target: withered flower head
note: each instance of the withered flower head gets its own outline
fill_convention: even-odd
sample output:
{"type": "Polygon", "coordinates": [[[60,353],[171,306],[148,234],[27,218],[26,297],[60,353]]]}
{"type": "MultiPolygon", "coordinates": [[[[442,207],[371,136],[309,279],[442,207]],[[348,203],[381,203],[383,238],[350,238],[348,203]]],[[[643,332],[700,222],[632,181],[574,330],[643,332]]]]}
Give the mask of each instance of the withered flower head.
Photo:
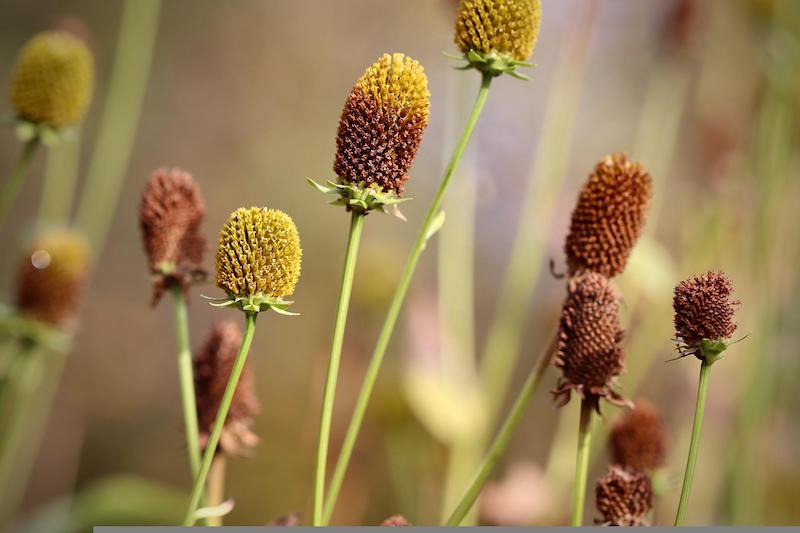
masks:
{"type": "MultiPolygon", "coordinates": [[[[236,323],[229,321],[221,321],[214,325],[196,355],[194,365],[196,400],[201,443],[204,447],[210,435],[237,353],[242,341],[242,331],[236,323]]],[[[253,419],[260,411],[260,405],[255,395],[254,376],[246,363],[232,401],[219,442],[220,448],[227,454],[233,456],[246,455],[247,451],[258,443],[258,437],[250,430],[253,419]]]]}
{"type": "Polygon", "coordinates": [[[604,397],[610,402],[617,405],[628,405],[627,401],[612,389],[616,377],[623,372],[624,353],[619,345],[624,335],[619,319],[618,294],[606,276],[592,272],[588,272],[570,279],[560,320],[555,365],[561,369],[562,376],[553,392],[559,405],[567,404],[572,389],[599,411],[599,398],[604,397]]]}
{"type": "Polygon", "coordinates": [[[85,239],[76,232],[61,229],[47,232],[39,236],[29,247],[19,268],[17,287],[16,305],[19,312],[31,318],[56,327],[67,325],[77,312],[89,266],[89,246],[85,239]]]}
{"type": "Polygon", "coordinates": [[[57,128],[80,122],[90,102],[94,79],[94,67],[91,52],[83,41],[67,32],[57,31],[46,31],[38,34],[28,41],[19,54],[12,76],[10,89],[12,102],[18,117],[33,123],[43,123],[57,128]]]}
{"type": "Polygon", "coordinates": [[[610,445],[614,462],[625,466],[629,466],[642,471],[651,471],[662,467],[665,462],[667,434],[664,422],[657,409],[650,402],[637,400],[636,407],[615,423],[612,429],[610,437],[610,445]]]}
{"type": "Polygon", "coordinates": [[[238,209],[232,213],[220,233],[216,260],[217,286],[235,296],[255,296],[260,295],[277,298],[281,298],[292,294],[300,274],[302,253],[298,231],[291,217],[282,211],[264,208],[251,207],[238,209]]]}
{"type": "Polygon", "coordinates": [[[429,118],[430,95],[423,67],[416,61],[400,53],[384,55],[365,71],[352,89],[343,109],[337,133],[337,151],[333,169],[342,181],[355,185],[379,186],[383,192],[402,193],[408,172],[416,155],[429,118]]]}
{"type": "Polygon", "coordinates": [[[194,279],[206,275],[201,267],[205,246],[205,239],[200,230],[205,210],[204,202],[198,186],[190,174],[178,169],[160,168],[152,174],[143,193],[139,212],[143,241],[153,279],[154,290],[153,303],[157,303],[164,291],[173,283],[178,283],[185,291],[194,279]]]}
{"type": "Polygon", "coordinates": [[[528,60],[532,54],[538,37],[541,20],[541,0],[461,0],[455,28],[455,42],[462,53],[476,52],[485,57],[494,54],[514,61],[523,62],[528,60]]]}
{"type": "Polygon", "coordinates": [[[630,161],[623,153],[608,156],[599,162],[581,189],[577,204],[572,214],[569,232],[564,246],[570,275],[586,270],[614,277],[623,271],[633,247],[642,232],[650,206],[652,193],[652,182],[649,174],[640,164],[630,161]]]}
{"type": "Polygon", "coordinates": [[[401,515],[394,515],[385,519],[380,525],[383,527],[407,527],[411,525],[406,518],[401,515]]]}
{"type": "Polygon", "coordinates": [[[596,505],[598,510],[603,516],[602,524],[613,526],[644,526],[649,525],[647,515],[652,507],[653,490],[650,478],[645,474],[631,467],[623,467],[619,465],[610,465],[606,475],[598,480],[596,488],[596,505]]]}

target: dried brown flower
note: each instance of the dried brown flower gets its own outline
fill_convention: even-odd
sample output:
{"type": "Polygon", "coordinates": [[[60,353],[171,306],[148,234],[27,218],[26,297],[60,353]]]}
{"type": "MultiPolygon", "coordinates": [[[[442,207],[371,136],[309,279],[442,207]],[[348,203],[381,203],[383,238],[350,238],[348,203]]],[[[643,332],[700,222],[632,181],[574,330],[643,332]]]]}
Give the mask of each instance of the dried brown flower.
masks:
{"type": "Polygon", "coordinates": [[[675,288],[673,303],[676,336],[690,348],[697,348],[704,339],[716,341],[730,338],[737,326],[732,320],[735,311],[740,304],[739,300],[732,300],[733,286],[731,281],[725,273],[710,271],[703,275],[693,276],[679,283],[675,288]]]}
{"type": "Polygon", "coordinates": [[[571,390],[575,390],[581,398],[589,402],[594,408],[599,410],[599,398],[604,397],[613,404],[622,405],[630,404],[612,389],[615,378],[623,372],[624,353],[619,345],[624,335],[619,323],[619,309],[617,292],[609,280],[603,275],[592,272],[586,272],[569,280],[559,325],[558,342],[555,365],[561,369],[562,376],[553,392],[559,405],[564,405],[569,401],[571,390]]]}
{"type": "Polygon", "coordinates": [[[631,251],[643,229],[650,206],[652,193],[652,182],[649,174],[640,164],[630,161],[625,154],[618,153],[606,157],[599,162],[581,189],[577,204],[572,214],[569,232],[564,246],[570,275],[586,270],[600,273],[610,277],[620,274],[624,269],[631,251]]]}
{"type": "Polygon", "coordinates": [[[649,471],[657,469],[663,466],[665,461],[667,434],[664,422],[658,410],[649,402],[645,400],[637,400],[636,407],[615,423],[612,429],[610,437],[610,446],[614,462],[623,465],[632,467],[642,471],[649,471]]]}
{"type": "Polygon", "coordinates": [[[598,510],[603,516],[602,524],[613,526],[644,526],[649,525],[647,515],[652,507],[653,490],[650,478],[645,474],[633,468],[616,465],[610,465],[606,475],[598,480],[596,488],[596,505],[598,510]]]}
{"type": "Polygon", "coordinates": [[[385,519],[380,525],[383,527],[407,527],[411,525],[407,519],[401,515],[394,515],[385,519]]]}
{"type": "Polygon", "coordinates": [[[200,230],[205,210],[204,202],[198,186],[190,174],[178,169],[160,168],[152,174],[143,192],[140,207],[140,223],[143,241],[153,279],[153,304],[157,303],[165,290],[173,284],[178,284],[186,291],[194,279],[205,277],[205,273],[201,267],[205,246],[205,239],[200,230]]]}
{"type": "MultiPolygon", "coordinates": [[[[242,330],[232,321],[221,321],[214,325],[195,357],[194,364],[196,398],[201,444],[205,445],[212,429],[237,353],[242,341],[242,330]]],[[[253,419],[260,411],[260,405],[255,395],[253,374],[246,363],[235,392],[219,443],[220,449],[230,456],[245,456],[247,451],[258,443],[258,437],[249,430],[253,419]]]]}

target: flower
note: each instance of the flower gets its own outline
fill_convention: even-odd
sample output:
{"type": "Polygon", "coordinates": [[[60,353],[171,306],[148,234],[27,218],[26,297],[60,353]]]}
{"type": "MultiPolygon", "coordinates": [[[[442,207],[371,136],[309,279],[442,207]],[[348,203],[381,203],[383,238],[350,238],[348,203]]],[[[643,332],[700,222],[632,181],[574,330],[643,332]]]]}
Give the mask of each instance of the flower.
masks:
{"type": "Polygon", "coordinates": [[[194,279],[206,275],[201,267],[205,246],[205,238],[200,230],[205,210],[203,198],[198,186],[190,174],[178,169],[160,168],[152,174],[143,192],[139,212],[143,241],[153,279],[154,290],[153,303],[157,303],[166,288],[176,282],[186,291],[194,279]]]}
{"type": "Polygon", "coordinates": [[[47,31],[38,34],[28,41],[19,54],[12,76],[10,90],[12,103],[19,118],[34,123],[43,123],[58,128],[80,122],[90,102],[93,88],[94,68],[91,52],[83,41],[69,33],[58,31],[47,31]]]}
{"type": "Polygon", "coordinates": [[[613,526],[641,526],[648,525],[647,515],[652,507],[653,490],[650,478],[645,474],[633,468],[616,465],[610,465],[606,475],[598,480],[596,488],[596,504],[597,508],[603,516],[603,524],[613,526]]]}
{"type": "Polygon", "coordinates": [[[665,462],[667,433],[664,422],[657,409],[650,403],[646,401],[636,401],[636,407],[615,423],[612,429],[610,437],[610,446],[614,462],[626,466],[630,466],[641,471],[650,471],[655,470],[663,466],[665,462]]]}
{"type": "Polygon", "coordinates": [[[564,246],[570,275],[586,270],[614,277],[623,271],[633,247],[642,232],[650,206],[652,193],[652,182],[649,174],[640,164],[630,161],[623,153],[608,156],[599,162],[581,189],[577,204],[572,214],[569,232],[564,246]]]}

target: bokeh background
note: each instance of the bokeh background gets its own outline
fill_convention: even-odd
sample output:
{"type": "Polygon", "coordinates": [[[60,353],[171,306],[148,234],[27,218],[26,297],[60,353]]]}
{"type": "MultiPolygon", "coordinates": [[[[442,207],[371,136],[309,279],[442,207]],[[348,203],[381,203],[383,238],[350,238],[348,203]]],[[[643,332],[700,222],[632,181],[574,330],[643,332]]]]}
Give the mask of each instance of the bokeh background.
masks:
{"type": "MultiPolygon", "coordinates": [[[[599,158],[623,150],[650,169],[655,181],[654,209],[645,234],[619,283],[625,298],[628,370],[620,385],[634,399],[646,397],[662,411],[670,431],[670,454],[655,518],[667,525],[674,515],[688,444],[698,368],[696,360],[672,361],[671,292],[676,281],[703,270],[722,268],[733,278],[742,306],[737,316],[743,340],[715,367],[688,524],[800,524],[800,470],[798,253],[800,239],[798,123],[800,116],[800,12],[794,0],[543,0],[543,23],[529,83],[498,79],[446,204],[447,224],[426,251],[384,366],[333,520],[334,524],[374,524],[398,512],[417,524],[437,524],[470,478],[482,444],[498,422],[492,402],[504,413],[555,323],[565,288],[550,272],[564,270],[561,247],[577,190],[599,158]],[[480,384],[478,363],[492,334],[512,372],[500,395],[489,399],[480,384]]],[[[4,0],[0,20],[0,86],[6,87],[15,55],[27,38],[44,28],[65,27],[87,38],[96,57],[97,91],[79,140],[39,154],[8,223],[0,230],[2,299],[10,302],[21,251],[39,224],[52,224],[46,209],[68,210],[95,242],[94,268],[77,333],[29,482],[19,480],[25,495],[18,528],[76,531],[94,523],[170,523],[180,518],[190,485],[182,435],[171,305],[150,306],[150,279],[140,243],[137,210],[143,184],[155,167],[177,166],[193,172],[207,199],[205,230],[212,245],[227,214],[241,205],[263,205],[288,211],[298,224],[304,248],[303,272],[294,299],[301,317],[264,316],[250,357],[263,410],[254,427],[261,440],[252,458],[236,460],[229,466],[228,493],[237,503],[226,523],[256,525],[293,511],[308,519],[320,404],[348,221],[304,180],[331,178],[338,116],[351,85],[381,53],[403,51],[425,65],[432,95],[431,122],[407,186],[406,223],[381,214],[369,216],[360,256],[336,404],[332,452],[337,451],[394,284],[480,80],[475,72],[457,72],[441,51],[455,52],[452,37],[456,2],[441,0],[237,0],[127,0],[4,0]],[[46,173],[75,176],[78,185],[74,204],[42,193],[46,173]]],[[[566,523],[577,425],[576,402],[555,411],[548,391],[558,376],[551,370],[479,506],[482,523],[566,523]]],[[[190,314],[193,347],[216,319],[239,316],[207,305],[200,295],[218,293],[211,282],[192,291],[190,314]]],[[[607,405],[598,433],[590,480],[601,476],[608,463],[604,430],[620,413],[607,405]]],[[[0,172],[8,174],[20,148],[10,124],[0,131],[0,172]]],[[[587,522],[599,516],[588,504],[587,522]]]]}

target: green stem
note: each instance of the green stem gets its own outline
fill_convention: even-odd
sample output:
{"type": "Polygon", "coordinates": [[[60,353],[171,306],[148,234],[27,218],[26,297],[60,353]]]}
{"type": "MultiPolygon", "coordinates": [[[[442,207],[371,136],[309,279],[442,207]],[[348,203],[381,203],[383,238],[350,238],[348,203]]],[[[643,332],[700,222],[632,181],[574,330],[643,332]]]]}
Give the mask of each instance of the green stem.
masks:
{"type": "Polygon", "coordinates": [[[48,151],[44,181],[38,215],[39,223],[62,225],[67,225],[72,210],[79,168],[81,147],[81,131],[78,126],[75,139],[63,139],[58,145],[51,147],[48,151]]]}
{"type": "Polygon", "coordinates": [[[555,347],[555,335],[547,347],[540,355],[536,365],[531,371],[506,418],[497,434],[475,476],[453,512],[445,524],[447,526],[459,526],[470,511],[499,460],[505,452],[513,435],[520,423],[530,402],[537,390],[542,378],[550,364],[555,347]]]}
{"type": "Polygon", "coordinates": [[[711,365],[703,361],[701,365],[697,397],[689,451],[680,498],[679,504],[675,520],[675,526],[680,526],[684,523],[690,492],[695,470],[697,454],[699,447],[703,418],[708,390],[711,365]]]}
{"type": "Polygon", "coordinates": [[[352,214],[337,310],[336,319],[329,357],[328,368],[323,399],[316,463],[313,509],[313,526],[324,525],[323,518],[324,493],[326,474],[326,468],[334,402],[344,336],[359,246],[365,215],[354,210],[352,214]]]}
{"type": "MultiPolygon", "coordinates": [[[[207,504],[213,507],[222,504],[225,500],[225,482],[227,466],[227,457],[223,454],[217,454],[213,460],[211,469],[209,475],[206,497],[207,504]]],[[[210,517],[207,521],[207,526],[218,527],[223,525],[223,516],[210,517]]]]}
{"type": "Polygon", "coordinates": [[[195,513],[202,497],[205,485],[231,404],[237,386],[246,361],[255,331],[257,313],[245,313],[245,329],[243,339],[232,368],[217,414],[202,460],[199,472],[195,481],[186,515],[183,522],[183,526],[192,526],[195,521],[195,513]]]}
{"type": "Polygon", "coordinates": [[[3,222],[24,179],[36,150],[39,145],[39,138],[37,136],[26,142],[18,160],[8,180],[0,192],[0,225],[3,222]]]}
{"type": "Polygon", "coordinates": [[[391,302],[363,382],[334,472],[329,489],[329,496],[325,503],[326,523],[332,514],[365,413],[373,389],[387,348],[417,264],[429,237],[429,233],[438,215],[449,183],[466,148],[488,96],[492,78],[484,74],[481,85],[470,115],[432,203],[427,213],[414,244],[391,302]]]}
{"type": "Polygon", "coordinates": [[[583,519],[590,452],[591,438],[591,428],[592,406],[584,399],[581,404],[580,420],[574,485],[573,490],[573,502],[571,520],[571,526],[581,526],[583,519]]]}

